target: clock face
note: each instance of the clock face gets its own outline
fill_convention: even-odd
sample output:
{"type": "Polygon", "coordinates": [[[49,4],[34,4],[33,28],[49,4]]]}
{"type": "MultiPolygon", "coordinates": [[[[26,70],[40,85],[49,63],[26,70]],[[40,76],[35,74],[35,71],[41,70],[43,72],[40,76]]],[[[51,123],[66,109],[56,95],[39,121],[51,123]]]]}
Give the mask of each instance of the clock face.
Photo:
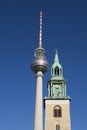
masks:
{"type": "Polygon", "coordinates": [[[59,97],[59,86],[57,84],[54,88],[54,97],[59,97]]]}

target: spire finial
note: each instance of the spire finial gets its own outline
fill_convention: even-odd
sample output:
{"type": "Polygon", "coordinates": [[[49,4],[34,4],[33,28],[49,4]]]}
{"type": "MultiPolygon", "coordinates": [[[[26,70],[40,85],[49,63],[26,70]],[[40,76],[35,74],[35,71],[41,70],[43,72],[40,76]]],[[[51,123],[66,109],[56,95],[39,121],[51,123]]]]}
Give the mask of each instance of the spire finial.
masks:
{"type": "Polygon", "coordinates": [[[54,62],[58,62],[59,64],[58,53],[57,48],[55,51],[55,55],[54,62]]]}
{"type": "Polygon", "coordinates": [[[39,46],[41,49],[42,45],[42,11],[40,11],[40,26],[39,39],[39,46]]]}

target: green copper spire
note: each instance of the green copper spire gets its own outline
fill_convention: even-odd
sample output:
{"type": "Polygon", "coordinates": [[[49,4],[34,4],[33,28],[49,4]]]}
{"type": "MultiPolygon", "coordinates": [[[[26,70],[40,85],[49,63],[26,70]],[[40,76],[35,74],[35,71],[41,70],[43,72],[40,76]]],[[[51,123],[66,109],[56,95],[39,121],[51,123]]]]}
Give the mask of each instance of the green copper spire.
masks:
{"type": "Polygon", "coordinates": [[[58,52],[56,48],[55,53],[54,63],[58,63],[59,61],[58,56],[58,52]]]}
{"type": "Polygon", "coordinates": [[[66,98],[66,82],[63,77],[63,70],[62,66],[59,61],[57,48],[55,51],[54,62],[51,68],[51,77],[49,81],[48,82],[48,98],[53,98],[51,99],[55,98],[59,99],[57,98],[64,98],[62,99],[66,98]]]}
{"type": "Polygon", "coordinates": [[[55,51],[54,62],[51,68],[51,78],[54,79],[63,79],[63,70],[61,64],[59,62],[58,53],[57,48],[55,51]]]}

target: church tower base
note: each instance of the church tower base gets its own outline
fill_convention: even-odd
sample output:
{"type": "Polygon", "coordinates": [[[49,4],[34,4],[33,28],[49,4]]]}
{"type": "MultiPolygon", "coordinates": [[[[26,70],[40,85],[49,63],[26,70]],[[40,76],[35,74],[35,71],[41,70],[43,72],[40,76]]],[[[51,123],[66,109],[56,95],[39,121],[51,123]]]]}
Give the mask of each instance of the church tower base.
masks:
{"type": "Polygon", "coordinates": [[[50,99],[52,100],[48,99],[45,99],[45,130],[71,130],[70,121],[70,99],[69,98],[65,99],[64,100],[62,99],[56,99],[58,100],[54,99],[50,99]],[[57,117],[55,117],[57,113],[55,113],[55,109],[58,107],[61,108],[61,116],[57,117]]]}

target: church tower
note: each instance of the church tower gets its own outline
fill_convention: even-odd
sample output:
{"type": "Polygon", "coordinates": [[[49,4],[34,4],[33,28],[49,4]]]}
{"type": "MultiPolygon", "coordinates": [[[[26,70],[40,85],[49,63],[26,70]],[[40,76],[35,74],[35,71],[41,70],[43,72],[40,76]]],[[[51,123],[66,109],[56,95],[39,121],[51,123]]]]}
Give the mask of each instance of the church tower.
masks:
{"type": "Polygon", "coordinates": [[[47,84],[48,90],[48,97],[45,97],[44,101],[45,109],[45,130],[71,130],[70,117],[70,99],[69,95],[67,98],[66,91],[66,81],[63,76],[63,69],[59,61],[58,55],[58,51],[56,49],[55,53],[54,62],[51,68],[51,76],[48,82],[48,86],[47,84]]]}

